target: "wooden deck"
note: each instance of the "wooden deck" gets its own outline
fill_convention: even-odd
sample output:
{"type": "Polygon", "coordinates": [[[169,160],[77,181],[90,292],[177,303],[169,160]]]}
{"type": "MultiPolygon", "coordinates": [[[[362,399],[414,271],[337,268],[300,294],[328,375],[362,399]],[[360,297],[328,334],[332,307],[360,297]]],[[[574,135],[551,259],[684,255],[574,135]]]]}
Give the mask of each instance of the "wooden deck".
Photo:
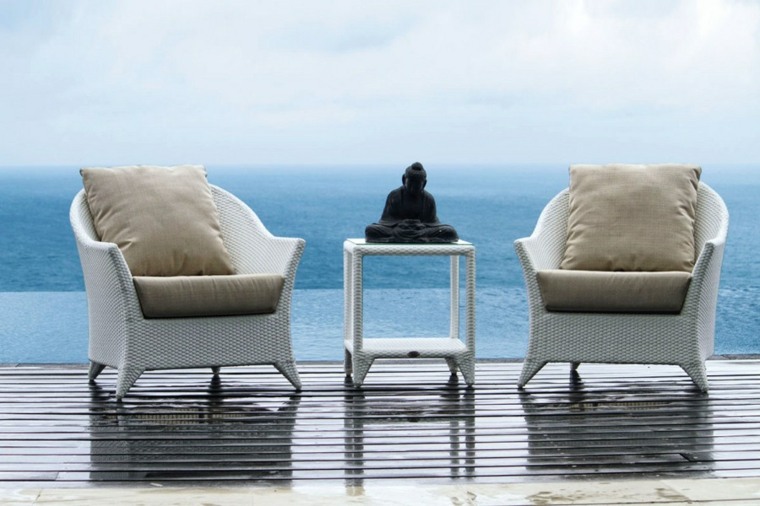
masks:
{"type": "Polygon", "coordinates": [[[106,484],[288,484],[318,480],[357,486],[369,480],[409,480],[440,483],[479,483],[571,479],[759,477],[760,473],[760,360],[709,360],[710,394],[701,394],[678,367],[581,365],[579,380],[571,382],[568,365],[549,365],[521,392],[515,386],[521,363],[509,362],[478,362],[475,389],[450,380],[445,362],[375,363],[362,390],[345,384],[341,364],[299,364],[304,390],[297,394],[272,367],[225,368],[217,382],[207,370],[150,372],[143,375],[121,404],[113,400],[115,373],[108,368],[93,386],[88,383],[84,366],[0,366],[0,485],[8,486],[61,487],[106,484]]]}

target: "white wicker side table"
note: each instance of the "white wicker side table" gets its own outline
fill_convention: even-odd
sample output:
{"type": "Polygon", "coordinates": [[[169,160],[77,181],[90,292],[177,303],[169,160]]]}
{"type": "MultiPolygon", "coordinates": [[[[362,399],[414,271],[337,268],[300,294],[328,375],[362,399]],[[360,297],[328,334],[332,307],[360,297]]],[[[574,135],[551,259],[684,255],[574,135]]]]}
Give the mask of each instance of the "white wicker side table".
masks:
{"type": "Polygon", "coordinates": [[[390,244],[368,243],[363,239],[347,239],[344,243],[344,344],[345,354],[344,365],[346,374],[353,377],[354,386],[361,386],[373,361],[378,358],[444,358],[453,374],[459,369],[468,385],[474,385],[475,345],[475,247],[471,243],[460,240],[456,243],[430,244],[390,244]],[[363,260],[365,256],[450,256],[450,293],[451,297],[450,316],[450,335],[446,337],[404,337],[400,338],[364,337],[363,326],[363,260]],[[466,265],[465,320],[465,340],[460,339],[459,277],[460,257],[464,257],[466,265]]]}

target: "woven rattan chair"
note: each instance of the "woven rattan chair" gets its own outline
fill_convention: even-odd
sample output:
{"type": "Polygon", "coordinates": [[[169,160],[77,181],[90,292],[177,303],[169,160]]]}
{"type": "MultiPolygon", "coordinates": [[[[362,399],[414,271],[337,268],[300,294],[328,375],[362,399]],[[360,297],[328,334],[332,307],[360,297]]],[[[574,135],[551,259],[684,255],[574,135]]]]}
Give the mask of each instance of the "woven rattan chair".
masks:
{"type": "Polygon", "coordinates": [[[515,241],[515,248],[523,269],[529,304],[529,344],[518,386],[523,387],[547,362],[570,362],[574,371],[580,363],[617,363],[668,364],[681,366],[702,391],[709,389],[704,361],[713,354],[716,307],[721,266],[728,225],[728,211],[721,197],[705,183],[699,183],[697,201],[695,232],[696,261],[692,273],[692,277],[680,314],[656,314],[564,312],[546,310],[537,279],[537,271],[544,269],[557,269],[563,256],[568,227],[569,189],[562,191],[549,202],[541,214],[532,236],[515,241]]]}
{"type": "Polygon", "coordinates": [[[276,310],[267,314],[173,318],[144,318],[131,273],[117,244],[101,242],[96,233],[84,189],[75,196],[70,209],[70,218],[82,265],[88,301],[90,380],[94,380],[106,365],[118,369],[116,398],[121,399],[144,371],[162,369],[211,367],[215,375],[224,366],[272,364],[299,390],[301,385],[292,350],[290,326],[290,308],[296,270],[305,245],[304,239],[275,237],[267,230],[254,212],[238,198],[218,187],[209,185],[217,209],[225,246],[239,274],[273,273],[282,275],[285,281],[276,310]]]}

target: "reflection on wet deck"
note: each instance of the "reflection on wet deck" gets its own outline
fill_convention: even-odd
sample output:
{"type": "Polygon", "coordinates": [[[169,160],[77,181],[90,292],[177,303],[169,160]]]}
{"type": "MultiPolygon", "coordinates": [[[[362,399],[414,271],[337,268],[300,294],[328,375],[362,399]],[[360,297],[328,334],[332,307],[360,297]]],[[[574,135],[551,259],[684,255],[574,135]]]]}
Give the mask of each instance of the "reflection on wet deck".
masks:
{"type": "Polygon", "coordinates": [[[760,475],[760,359],[746,360],[714,360],[707,363],[712,390],[704,396],[677,367],[584,365],[574,379],[565,365],[549,365],[523,392],[514,387],[521,364],[512,362],[478,362],[474,389],[450,377],[445,362],[376,363],[361,390],[343,381],[342,364],[299,364],[305,388],[298,394],[273,368],[257,367],[224,369],[217,380],[206,370],[147,372],[120,404],[113,399],[115,373],[107,369],[93,386],[87,383],[85,367],[45,366],[0,367],[0,483],[51,486],[136,482],[198,484],[288,484],[321,480],[360,486],[368,480],[403,480],[474,483],[572,479],[748,477],[760,475]]]}

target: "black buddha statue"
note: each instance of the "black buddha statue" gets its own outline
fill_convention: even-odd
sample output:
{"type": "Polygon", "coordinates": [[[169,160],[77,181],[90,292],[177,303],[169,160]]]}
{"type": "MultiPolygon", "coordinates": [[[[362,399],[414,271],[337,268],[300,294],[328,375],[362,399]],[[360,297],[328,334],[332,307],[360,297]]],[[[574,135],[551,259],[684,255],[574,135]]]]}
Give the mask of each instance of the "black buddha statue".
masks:
{"type": "Polygon", "coordinates": [[[365,235],[367,242],[376,243],[450,243],[457,242],[459,238],[455,229],[449,225],[442,224],[438,221],[435,201],[432,195],[424,189],[427,182],[427,177],[425,169],[418,161],[407,167],[402,178],[402,186],[389,193],[380,221],[367,226],[365,230],[365,235]]]}

